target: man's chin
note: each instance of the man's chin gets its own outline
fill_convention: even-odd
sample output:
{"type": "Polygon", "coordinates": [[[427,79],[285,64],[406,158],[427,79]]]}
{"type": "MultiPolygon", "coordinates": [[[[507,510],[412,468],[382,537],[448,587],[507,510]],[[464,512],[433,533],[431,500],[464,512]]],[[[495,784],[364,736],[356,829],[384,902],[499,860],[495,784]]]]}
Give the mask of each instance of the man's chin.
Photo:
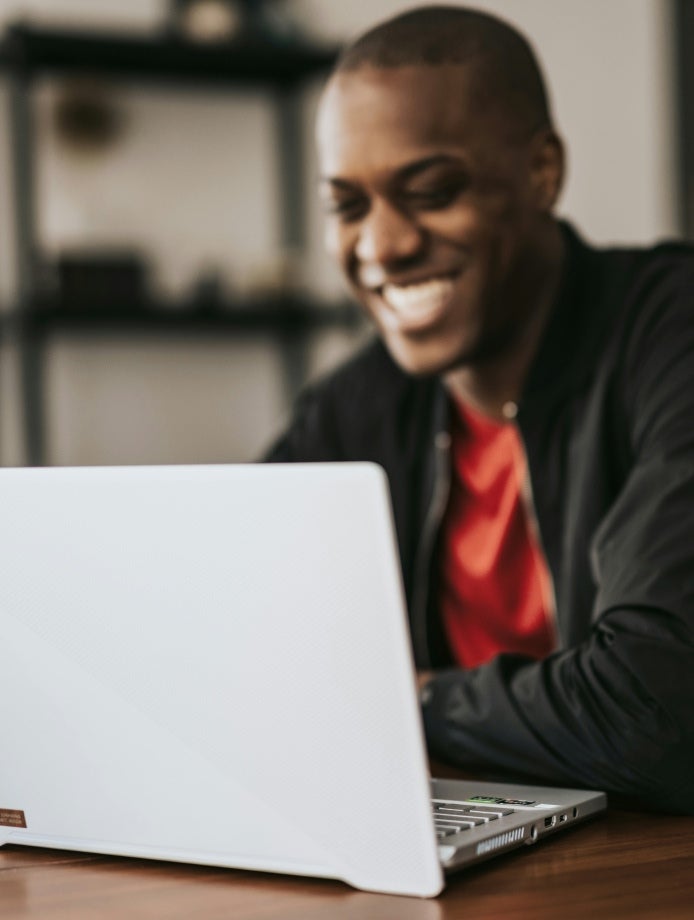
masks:
{"type": "Polygon", "coordinates": [[[411,376],[420,378],[444,375],[454,370],[476,363],[479,350],[472,344],[454,350],[430,347],[403,346],[402,342],[393,342],[385,338],[385,344],[392,358],[402,371],[411,376]]]}
{"type": "Polygon", "coordinates": [[[458,342],[455,348],[447,348],[424,343],[420,345],[389,340],[386,336],[384,342],[395,363],[407,374],[414,377],[423,377],[442,376],[463,368],[482,367],[493,364],[513,350],[515,337],[507,333],[503,335],[471,337],[466,341],[458,342]]]}
{"type": "Polygon", "coordinates": [[[392,358],[402,371],[412,377],[421,378],[444,375],[453,370],[469,363],[467,356],[458,354],[454,357],[416,354],[409,350],[391,348],[386,340],[386,346],[392,358]]]}

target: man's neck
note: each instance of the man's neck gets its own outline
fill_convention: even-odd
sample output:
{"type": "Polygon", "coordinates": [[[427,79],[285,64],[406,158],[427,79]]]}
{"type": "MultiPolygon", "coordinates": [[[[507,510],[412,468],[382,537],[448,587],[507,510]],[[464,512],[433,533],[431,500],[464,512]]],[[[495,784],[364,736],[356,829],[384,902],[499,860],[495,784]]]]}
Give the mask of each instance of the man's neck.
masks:
{"type": "Polygon", "coordinates": [[[547,269],[542,282],[532,300],[523,331],[503,353],[487,361],[456,368],[444,376],[444,384],[454,398],[467,404],[493,419],[503,421],[514,417],[517,403],[520,398],[526,377],[537,351],[557,296],[565,257],[565,244],[558,224],[554,224],[548,237],[545,264],[547,269]]]}

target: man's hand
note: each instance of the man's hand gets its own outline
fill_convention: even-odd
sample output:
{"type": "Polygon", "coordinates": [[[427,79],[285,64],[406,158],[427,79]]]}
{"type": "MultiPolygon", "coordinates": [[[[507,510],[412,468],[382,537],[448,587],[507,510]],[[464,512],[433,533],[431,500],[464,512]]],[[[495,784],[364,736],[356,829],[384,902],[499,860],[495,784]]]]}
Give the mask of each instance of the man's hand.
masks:
{"type": "Polygon", "coordinates": [[[431,671],[421,671],[417,673],[417,686],[420,691],[435,675],[435,672],[431,671]]]}

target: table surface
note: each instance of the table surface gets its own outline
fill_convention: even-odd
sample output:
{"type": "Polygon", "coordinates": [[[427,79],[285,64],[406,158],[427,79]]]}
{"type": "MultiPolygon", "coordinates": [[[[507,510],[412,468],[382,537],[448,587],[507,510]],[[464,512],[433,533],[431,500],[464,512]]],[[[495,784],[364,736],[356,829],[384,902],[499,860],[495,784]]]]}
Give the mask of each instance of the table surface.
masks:
{"type": "Polygon", "coordinates": [[[674,920],[694,918],[694,818],[611,810],[606,815],[555,838],[498,858],[450,877],[445,892],[433,901],[358,892],[339,882],[12,846],[0,847],[0,918],[39,918],[49,920],[172,918],[246,918],[294,920],[352,920],[443,920],[454,917],[496,920],[611,918],[674,920]]]}

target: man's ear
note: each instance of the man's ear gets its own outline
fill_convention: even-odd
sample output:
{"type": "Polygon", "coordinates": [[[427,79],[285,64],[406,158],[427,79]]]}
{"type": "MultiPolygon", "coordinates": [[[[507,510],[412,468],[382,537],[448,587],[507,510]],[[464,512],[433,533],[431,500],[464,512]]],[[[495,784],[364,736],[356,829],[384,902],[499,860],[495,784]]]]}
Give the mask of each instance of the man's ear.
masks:
{"type": "Polygon", "coordinates": [[[559,136],[549,127],[537,133],[533,141],[533,146],[531,166],[532,182],[535,194],[536,205],[540,211],[551,212],[556,203],[563,185],[565,166],[564,146],[559,136]]]}

